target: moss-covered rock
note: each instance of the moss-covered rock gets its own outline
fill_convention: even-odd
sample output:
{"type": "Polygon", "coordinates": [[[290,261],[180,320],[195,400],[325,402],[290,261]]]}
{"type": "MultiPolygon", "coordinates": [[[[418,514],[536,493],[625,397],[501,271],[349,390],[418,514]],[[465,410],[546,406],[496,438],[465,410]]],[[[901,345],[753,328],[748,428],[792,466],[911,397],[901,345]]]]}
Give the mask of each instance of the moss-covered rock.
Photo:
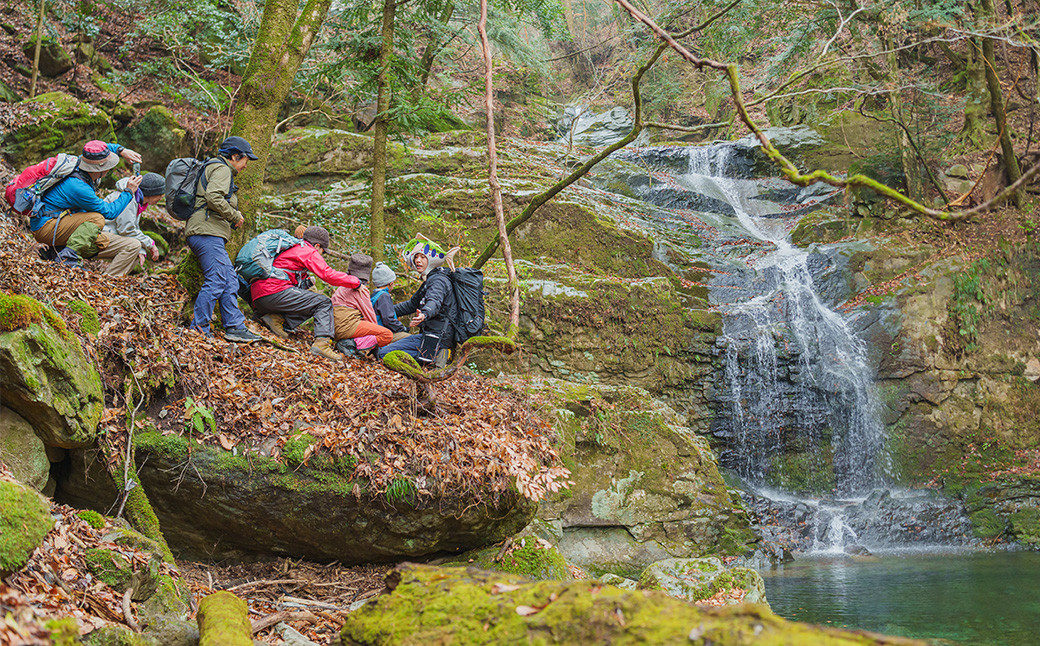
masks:
{"type": "Polygon", "coordinates": [[[175,158],[190,156],[190,143],[186,129],[180,125],[172,111],[164,105],[154,105],[137,120],[132,122],[118,133],[119,143],[142,154],[142,169],[162,174],[171,160],[175,158]]]}
{"type": "Polygon", "coordinates": [[[68,448],[86,446],[93,442],[103,406],[101,380],[95,368],[87,359],[78,340],[68,332],[63,321],[49,309],[27,297],[0,294],[0,329],[15,329],[0,334],[0,385],[3,389],[5,405],[24,417],[46,445],[68,448]]]}
{"type": "Polygon", "coordinates": [[[567,560],[596,574],[608,572],[634,577],[654,561],[669,558],[743,553],[758,540],[746,511],[738,499],[731,495],[719,472],[717,460],[706,441],[689,430],[683,417],[642,390],[634,387],[576,384],[546,379],[531,384],[555,405],[555,427],[561,439],[561,457],[571,472],[572,486],[543,503],[540,517],[560,525],[563,536],[558,546],[567,560]]]}
{"type": "MultiPolygon", "coordinates": [[[[654,563],[641,574],[638,583],[640,589],[662,591],[676,598],[694,602],[712,598],[718,595],[722,597],[734,590],[739,590],[745,593],[739,600],[748,603],[766,603],[764,580],[756,571],[743,567],[726,568],[718,558],[701,558],[699,559],[670,559],[654,563]]],[[[726,602],[733,603],[739,602],[727,597],[726,602]]]]}
{"type": "Polygon", "coordinates": [[[6,464],[16,479],[38,491],[43,490],[49,478],[50,464],[44,444],[35,433],[33,428],[24,418],[5,406],[0,406],[0,463],[6,464]]]}
{"type": "MultiPolygon", "coordinates": [[[[178,555],[212,559],[244,555],[281,555],[353,563],[395,560],[441,552],[457,552],[501,541],[529,524],[538,507],[514,492],[475,506],[472,499],[417,499],[410,481],[398,496],[372,496],[364,480],[351,477],[354,465],[338,460],[310,458],[305,466],[285,464],[257,454],[235,455],[218,447],[197,445],[180,436],[151,431],[135,433],[138,474],[161,526],[163,536],[178,555]],[[175,489],[170,487],[167,469],[181,470],[188,459],[191,465],[175,489]]],[[[106,509],[115,494],[107,474],[84,452],[72,452],[70,473],[59,482],[58,498],[73,506],[106,509]]]]}
{"type": "Polygon", "coordinates": [[[79,316],[78,327],[83,334],[92,335],[97,335],[100,330],[100,320],[98,312],[88,303],[82,300],[74,299],[67,303],[68,309],[79,316]]]}
{"type": "MultiPolygon", "coordinates": [[[[49,77],[56,77],[70,70],[74,65],[73,59],[58,40],[50,37],[43,37],[39,42],[39,72],[43,75],[49,77]]],[[[34,36],[24,43],[22,47],[22,52],[30,61],[35,59],[37,40],[34,36]]]]}
{"type": "Polygon", "coordinates": [[[512,539],[510,544],[504,551],[498,545],[468,552],[444,564],[448,566],[467,566],[513,574],[536,580],[569,580],[573,578],[564,558],[552,543],[532,533],[523,532],[512,539]]]}
{"type": "Polygon", "coordinates": [[[23,567],[32,553],[55,524],[50,514],[50,505],[37,493],[13,481],[0,479],[0,579],[23,567]]]}
{"type": "Polygon", "coordinates": [[[0,145],[11,164],[17,168],[23,168],[60,152],[79,153],[86,142],[95,139],[113,143],[115,137],[111,120],[106,113],[65,93],[51,92],[22,102],[29,110],[30,117],[18,127],[10,130],[0,140],[0,145]]]}
{"type": "Polygon", "coordinates": [[[558,582],[554,581],[531,582],[504,574],[461,568],[440,568],[403,564],[387,575],[387,593],[349,615],[341,633],[342,644],[352,646],[444,644],[583,644],[600,643],[627,644],[713,644],[717,646],[744,644],[811,644],[815,646],[905,644],[917,643],[908,640],[856,633],[789,622],[774,615],[765,606],[745,605],[717,610],[703,610],[658,592],[624,590],[595,581],[558,582]]]}

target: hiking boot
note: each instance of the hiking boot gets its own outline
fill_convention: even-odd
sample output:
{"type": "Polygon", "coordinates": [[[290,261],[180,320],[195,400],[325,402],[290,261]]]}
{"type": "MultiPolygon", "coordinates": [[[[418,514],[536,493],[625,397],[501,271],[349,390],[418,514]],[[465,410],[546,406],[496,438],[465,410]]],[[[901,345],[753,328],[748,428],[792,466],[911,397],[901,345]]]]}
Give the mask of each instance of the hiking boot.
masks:
{"type": "Polygon", "coordinates": [[[343,356],[335,351],[331,339],[327,337],[319,337],[311,347],[310,350],[312,354],[319,355],[334,361],[342,361],[343,356]]]}
{"type": "Polygon", "coordinates": [[[286,321],[284,316],[276,313],[260,315],[260,321],[273,333],[278,337],[284,339],[288,339],[289,335],[284,328],[286,321]]]}
{"type": "Polygon", "coordinates": [[[336,350],[349,357],[354,357],[358,356],[356,345],[353,339],[344,339],[336,342],[335,346],[336,350]]]}
{"type": "Polygon", "coordinates": [[[244,327],[225,330],[224,336],[225,340],[238,343],[250,343],[261,340],[263,338],[251,332],[244,327]]]}

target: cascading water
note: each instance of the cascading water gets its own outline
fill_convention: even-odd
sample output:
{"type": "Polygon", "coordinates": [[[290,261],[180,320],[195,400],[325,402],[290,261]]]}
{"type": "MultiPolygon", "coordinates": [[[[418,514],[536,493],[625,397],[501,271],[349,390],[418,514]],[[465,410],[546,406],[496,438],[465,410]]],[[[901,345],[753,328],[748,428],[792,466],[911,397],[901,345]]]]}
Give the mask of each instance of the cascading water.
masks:
{"type": "Polygon", "coordinates": [[[718,342],[722,367],[715,387],[716,416],[712,431],[721,440],[721,462],[738,474],[761,517],[777,521],[771,528],[765,519],[766,536],[804,551],[837,553],[854,543],[874,548],[925,541],[949,542],[946,537],[964,535],[967,524],[958,506],[920,492],[891,492],[885,489],[887,465],[883,453],[884,438],[866,345],[833,306],[844,298],[823,295],[827,290],[818,282],[830,261],[824,250],[800,248],[790,243],[789,234],[802,215],[837,193],[823,184],[800,188],[775,179],[754,179],[749,145],[727,143],[685,148],[643,149],[621,153],[619,157],[643,166],[647,173],[627,180],[640,199],[660,207],[654,216],[658,236],[676,245],[689,245],[683,232],[696,231],[701,240],[706,228],[716,232],[712,247],[695,252],[714,270],[710,290],[712,303],[723,315],[723,333],[718,342]],[[822,498],[789,493],[815,489],[822,498]]]}

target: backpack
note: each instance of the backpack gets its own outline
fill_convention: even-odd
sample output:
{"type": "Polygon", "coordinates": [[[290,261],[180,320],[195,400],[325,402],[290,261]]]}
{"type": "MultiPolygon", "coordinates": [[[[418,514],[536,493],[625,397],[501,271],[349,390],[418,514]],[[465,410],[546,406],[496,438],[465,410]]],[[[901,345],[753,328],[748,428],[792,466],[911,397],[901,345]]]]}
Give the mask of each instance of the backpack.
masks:
{"type": "MultiPolygon", "coordinates": [[[[198,188],[200,184],[204,190],[208,183],[204,171],[207,166],[218,163],[224,163],[220,158],[209,159],[204,162],[194,158],[176,158],[169,163],[165,172],[165,199],[167,212],[175,219],[183,221],[190,219],[197,209],[198,188]]],[[[232,181],[231,188],[225,199],[230,199],[232,195],[237,189],[232,181]]]]}
{"type": "Polygon", "coordinates": [[[264,232],[249,241],[241,248],[234,261],[235,270],[242,279],[250,285],[258,280],[269,278],[275,278],[283,280],[290,280],[289,272],[283,269],[273,267],[274,260],[281,253],[297,245],[301,244],[301,240],[282,229],[273,229],[264,232]]]}
{"type": "Polygon", "coordinates": [[[456,303],[456,307],[451,321],[454,331],[456,345],[463,343],[484,331],[486,315],[484,297],[484,280],[482,272],[478,269],[472,268],[460,268],[450,273],[456,303]]]}
{"type": "Polygon", "coordinates": [[[23,215],[35,215],[42,207],[42,198],[45,193],[78,169],[79,156],[60,153],[56,156],[29,167],[16,177],[6,186],[5,196],[14,211],[23,215]]]}

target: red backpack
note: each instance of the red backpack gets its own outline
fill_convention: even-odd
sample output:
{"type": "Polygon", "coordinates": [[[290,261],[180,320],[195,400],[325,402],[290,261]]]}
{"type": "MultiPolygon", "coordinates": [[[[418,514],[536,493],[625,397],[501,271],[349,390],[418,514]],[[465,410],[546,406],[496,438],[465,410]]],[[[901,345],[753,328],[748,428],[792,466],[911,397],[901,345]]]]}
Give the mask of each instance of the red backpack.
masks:
{"type": "Polygon", "coordinates": [[[5,188],[5,198],[15,212],[25,215],[32,213],[40,198],[47,191],[78,168],[79,156],[60,153],[56,156],[29,167],[13,179],[5,188]]]}

